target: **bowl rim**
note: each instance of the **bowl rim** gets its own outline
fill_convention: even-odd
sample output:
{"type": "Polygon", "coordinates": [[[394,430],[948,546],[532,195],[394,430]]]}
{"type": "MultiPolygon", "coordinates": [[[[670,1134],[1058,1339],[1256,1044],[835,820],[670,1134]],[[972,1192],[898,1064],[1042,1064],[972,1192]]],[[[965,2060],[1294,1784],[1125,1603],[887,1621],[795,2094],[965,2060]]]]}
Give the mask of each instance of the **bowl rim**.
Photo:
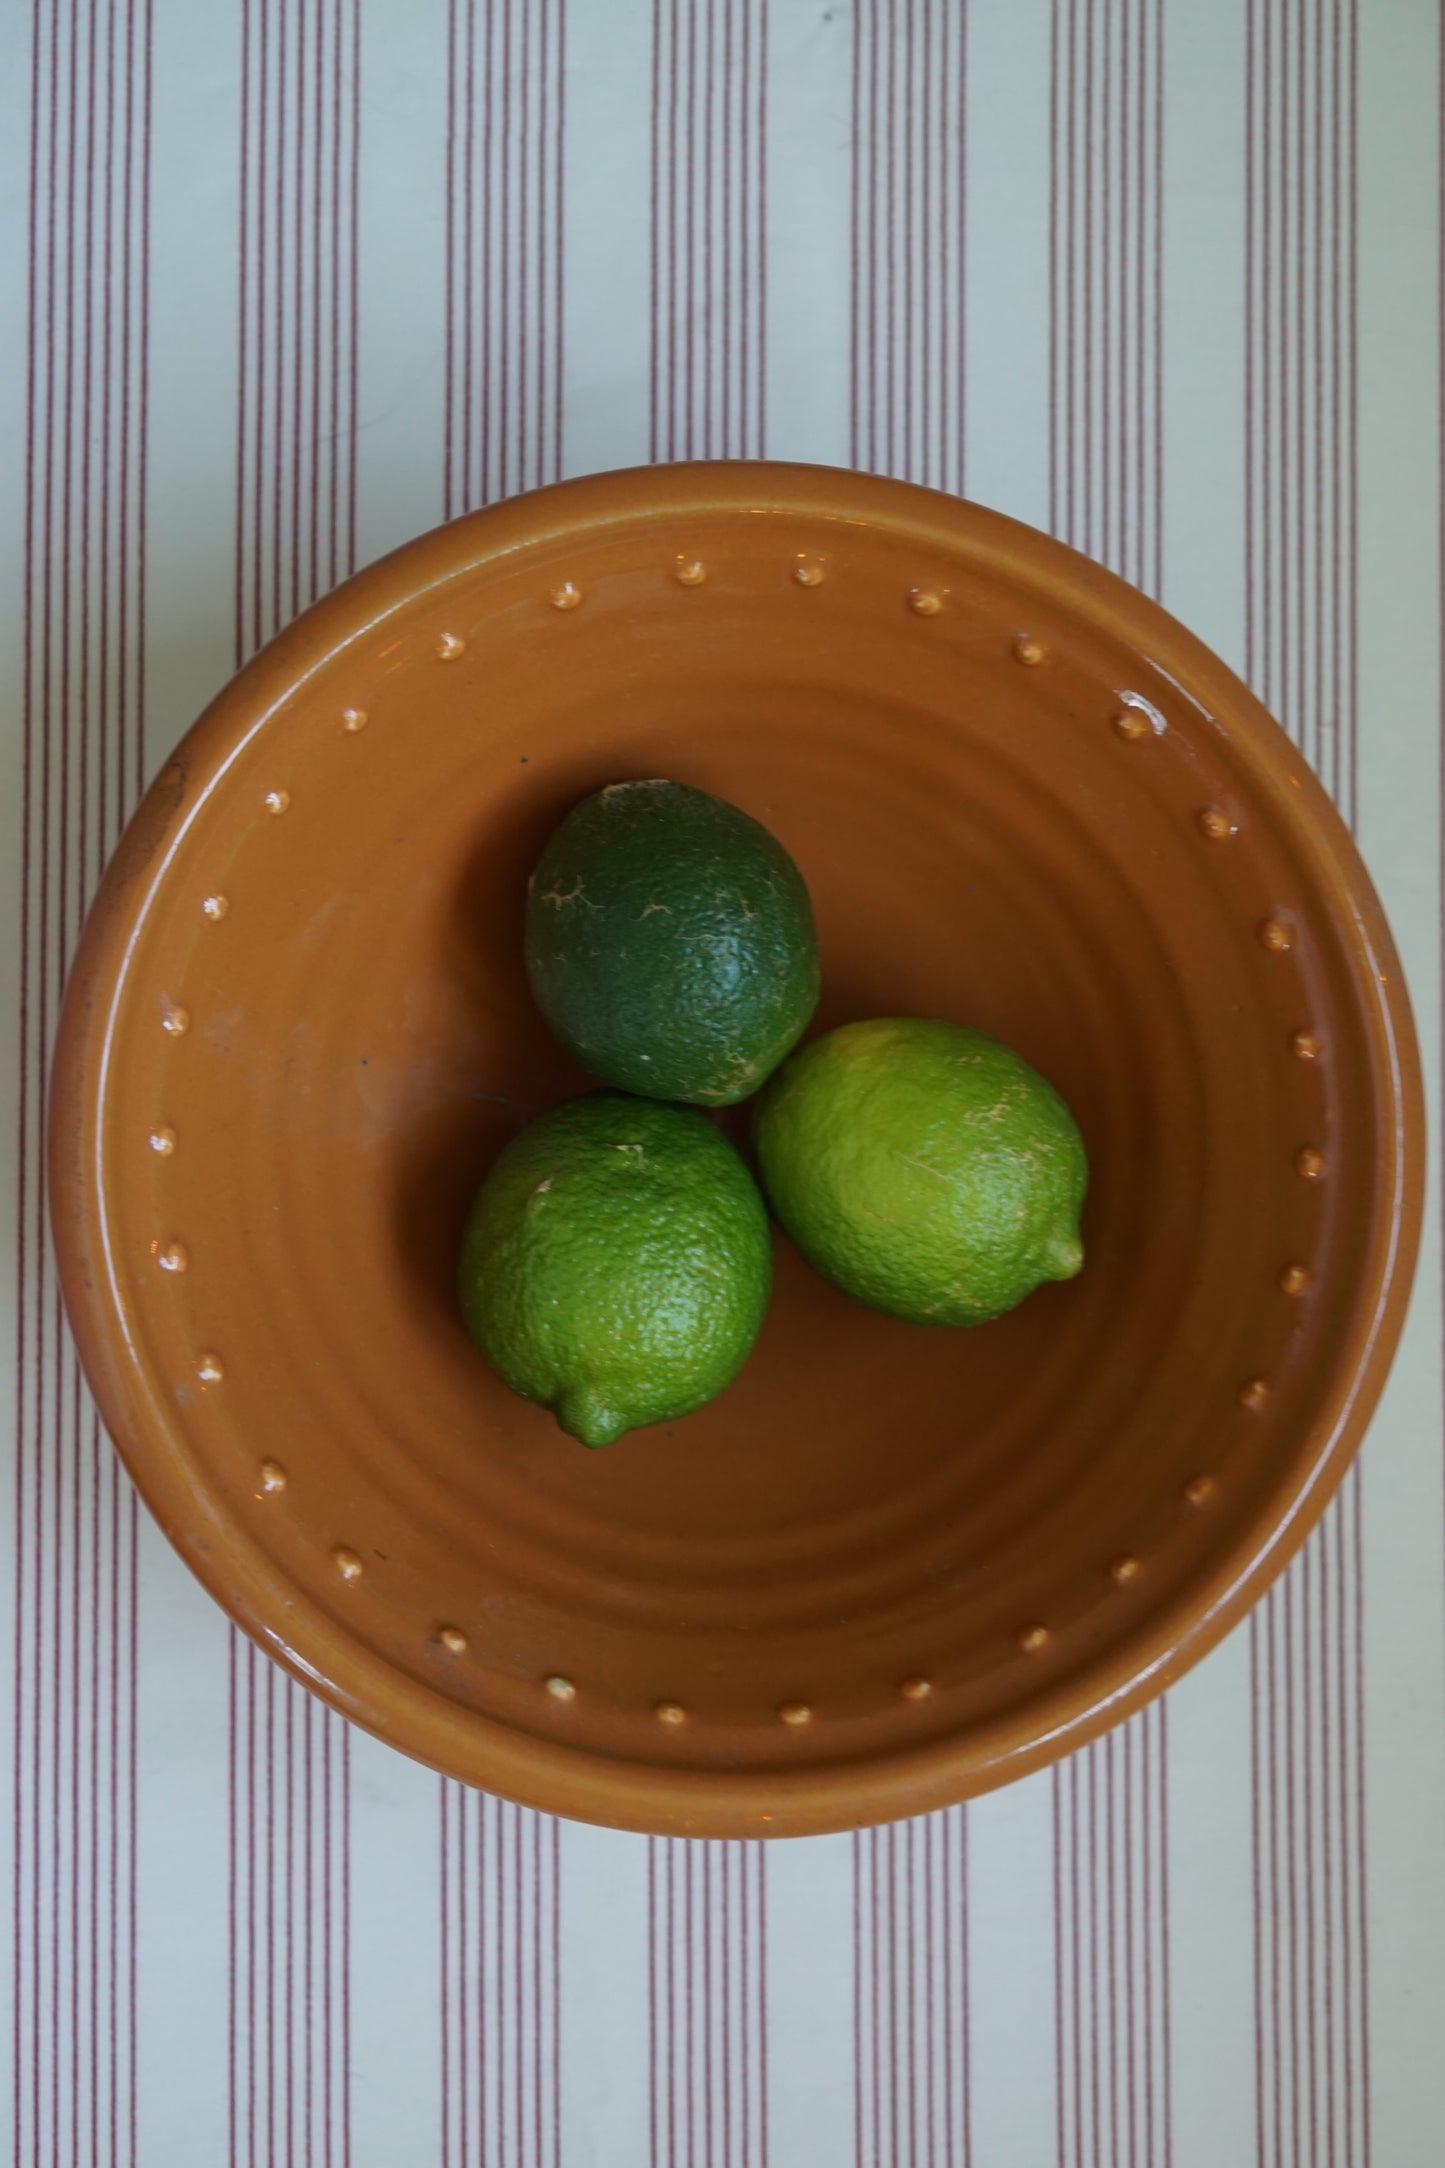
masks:
{"type": "Polygon", "coordinates": [[[51,1064],[48,1191],[59,1279],[82,1365],[106,1426],[153,1517],[210,1594],[261,1648],[346,1717],[427,1765],[533,1808],[636,1832],[730,1838],[814,1834],[854,1829],[954,1804],[1031,1772],[1086,1744],[1163,1690],[1212,1648],[1271,1584],[1308,1537],[1344,1476],[1380,1395],[1404,1324],[1424,1212],[1425,1115],[1420,1061],[1407,990],[1383,910],[1350,832],[1301,753],[1238,677],[1161,606],[1070,547],[998,511],[916,485],[840,468],[769,461],[715,461],[632,468],[552,484],[428,530],[345,581],[258,651],[192,725],[142,797],[102,878],[71,965],[51,1064]],[[1352,969],[1386,1151],[1376,1172],[1370,1240],[1351,1323],[1324,1394],[1283,1479],[1231,1545],[1128,1637],[985,1725],[877,1759],[758,1774],[688,1771],[605,1758],[471,1712],[367,1649],[278,1570],[260,1542],[209,1497],[174,1408],[162,1402],[129,1350],[104,1218],[102,1123],[108,1050],[139,932],[181,841],[242,750],[308,680],[418,597],[499,561],[617,526],[677,527],[745,511],[872,526],[1003,573],[1144,651],[1206,723],[1225,712],[1231,749],[1333,906],[1334,929],[1352,969]]]}

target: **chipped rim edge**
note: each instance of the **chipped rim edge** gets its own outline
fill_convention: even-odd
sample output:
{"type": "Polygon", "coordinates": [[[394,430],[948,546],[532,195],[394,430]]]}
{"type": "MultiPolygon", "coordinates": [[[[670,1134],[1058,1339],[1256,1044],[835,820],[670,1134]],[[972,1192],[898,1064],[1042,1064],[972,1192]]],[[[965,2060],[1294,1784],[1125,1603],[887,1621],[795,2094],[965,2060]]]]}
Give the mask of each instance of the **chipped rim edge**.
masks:
{"type": "Polygon", "coordinates": [[[698,462],[618,471],[548,486],[434,529],[354,575],[265,646],[205,709],[142,798],[106,870],[71,965],[52,1064],[48,1180],[60,1282],[83,1366],[110,1434],[150,1510],[194,1574],[257,1645],[349,1719],[427,1765],[538,1809],[636,1832],[721,1837],[804,1835],[851,1829],[955,1804],[1046,1766],[1134,1712],[1196,1663],[1261,1596],[1308,1537],[1346,1471],[1382,1391],[1404,1322],[1424,1212],[1425,1115],[1419,1055],[1407,992],[1384,913],[1349,831],[1302,756],[1238,677],[1168,613],[1108,570],[1009,516],[914,485],[827,467],[765,462],[698,462]],[[724,519],[741,511],[876,525],[1008,576],[1144,652],[1206,725],[1224,735],[1333,907],[1332,928],[1352,971],[1376,1098],[1376,1180],[1370,1244],[1336,1371],[1284,1479],[1226,1554],[1107,1656],[1082,1662],[1000,1718],[922,1747],[812,1769],[746,1775],[694,1772],[604,1759],[467,1711],[362,1646],[279,1570],[258,1539],[211,1496],[172,1411],[127,1349],[113,1301],[101,1177],[105,1056],[140,928],[188,827],[246,745],[305,683],[388,617],[482,567],[611,527],[724,519]]]}

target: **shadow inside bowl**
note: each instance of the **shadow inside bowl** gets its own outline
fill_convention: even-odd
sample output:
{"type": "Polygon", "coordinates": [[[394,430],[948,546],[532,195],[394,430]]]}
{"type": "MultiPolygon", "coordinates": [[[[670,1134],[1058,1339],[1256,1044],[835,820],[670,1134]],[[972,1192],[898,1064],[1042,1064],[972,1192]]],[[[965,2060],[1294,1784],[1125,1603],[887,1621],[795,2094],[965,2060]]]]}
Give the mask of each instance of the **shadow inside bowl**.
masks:
{"type": "Polygon", "coordinates": [[[456,1288],[457,1260],[466,1219],[479,1185],[502,1148],[543,1110],[596,1084],[557,1046],[533,1000],[523,959],[527,881],[547,838],[581,793],[573,785],[542,778],[516,803],[477,823],[474,843],[451,888],[433,969],[450,1031],[439,1034],[425,1103],[399,1111],[398,1138],[389,1168],[395,1239],[405,1279],[463,1335],[456,1288]]]}

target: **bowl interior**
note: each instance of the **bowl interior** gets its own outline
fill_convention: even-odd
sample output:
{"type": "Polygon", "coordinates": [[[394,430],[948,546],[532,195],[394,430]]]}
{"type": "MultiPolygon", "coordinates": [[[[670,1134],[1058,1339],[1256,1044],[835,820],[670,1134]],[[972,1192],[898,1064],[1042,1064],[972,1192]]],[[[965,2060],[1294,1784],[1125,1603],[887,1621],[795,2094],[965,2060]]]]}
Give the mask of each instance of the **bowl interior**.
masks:
{"type": "Polygon", "coordinates": [[[731,1830],[841,1822],[896,1808],[907,1772],[935,1771],[915,1800],[971,1790],[1074,1716],[1136,1686],[1317,1480],[1377,1284],[1391,1111],[1370,1032],[1360,931],[1312,842],[1293,753],[1259,718],[1236,718],[1158,659],[1111,581],[1094,604],[1077,560],[957,506],[922,532],[881,495],[871,518],[746,499],[671,514],[630,510],[491,553],[483,520],[395,607],[339,597],[218,705],[172,774],[165,840],[117,913],[96,1149],[117,1423],[143,1481],[192,1555],[209,1548],[243,1618],[345,1708],[460,1775],[604,1819],[731,1830]],[[548,830],[580,795],[617,778],[661,774],[723,794],[765,822],[797,857],[816,900],[826,985],[815,1028],[886,1013],[966,1020],[1016,1045],[1068,1098],[1091,1158],[1084,1274],[977,1332],[921,1329],[874,1315],[824,1286],[779,1238],[776,1294],[756,1356],[706,1412],[589,1454],[499,1384],[463,1335],[452,1285],[469,1197],[498,1148],[539,1110],[587,1084],[546,1034],[520,962],[525,879],[548,830]]]}

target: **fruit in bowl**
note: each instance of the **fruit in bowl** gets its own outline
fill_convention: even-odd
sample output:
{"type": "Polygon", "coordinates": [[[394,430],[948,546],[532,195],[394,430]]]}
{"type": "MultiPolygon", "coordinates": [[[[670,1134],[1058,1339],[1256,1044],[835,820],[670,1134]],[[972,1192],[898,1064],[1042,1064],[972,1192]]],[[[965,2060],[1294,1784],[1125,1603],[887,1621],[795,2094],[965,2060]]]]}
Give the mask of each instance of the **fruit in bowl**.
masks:
{"type": "Polygon", "coordinates": [[[980,1032],[942,1020],[889,1018],[842,1026],[794,1056],[772,1079],[759,1102],[754,1132],[763,1185],[780,1222],[812,1264],[842,1291],[894,1316],[922,1324],[974,1326],[1006,1314],[1043,1282],[1074,1279],[1085,1259],[1078,1227],[1087,1181],[1086,1155],[1076,1124],[1059,1094],[1016,1053],[980,1032]]]}
{"type": "Polygon", "coordinates": [[[464,1237],[460,1270],[461,1300],[469,1331],[511,1389],[552,1409],[563,1429],[589,1446],[609,1445],[629,1427],[678,1419],[711,1401],[741,1368],[758,1337],[772,1284],[771,1239],[763,1203],[737,1152],[706,1118],[692,1109],[606,1092],[567,1101],[538,1118],[503,1150],[477,1194],[464,1237]]]}
{"type": "MultiPolygon", "coordinates": [[[[887,481],[817,469],[722,464],[603,476],[504,504],[426,536],[337,591],[246,667],[162,769],[105,880],[76,959],[56,1059],[49,1143],[57,1257],[79,1348],[106,1421],[161,1525],[239,1624],[335,1706],[448,1773],[552,1810],[644,1829],[738,1836],[846,1827],[948,1803],[1036,1767],[1126,1714],[1215,1642],[1301,1543],[1346,1466],[1382,1384],[1404,1309],[1420,1218],[1424,1126],[1413,1032],[1390,936],[1354,845],[1296,751],[1229,670],[1147,599],[1050,540],[986,510],[887,481]],[[862,1019],[951,1019],[1015,1050],[1070,1108],[1091,1170],[1080,1226],[1087,1264],[976,1331],[925,1329],[845,1296],[784,1242],[752,1356],[710,1404],[590,1454],[490,1371],[464,1329],[456,1266],[474,1194],[513,1138],[591,1083],[541,1017],[525,972],[527,878],[570,809],[619,778],[677,777],[758,821],[805,874],[824,967],[812,1043],[862,1019]]],[[[746,1142],[747,1105],[697,1115],[746,1142]]]]}
{"type": "MultiPolygon", "coordinates": [[[[470,1336],[514,1392],[552,1408],[563,1429],[590,1446],[610,1444],[631,1426],[675,1419],[706,1405],[740,1370],[761,1328],[772,1270],[761,1203],[736,1155],[707,1124],[666,1098],[732,1105],[771,1075],[805,1027],[819,996],[819,961],[810,898],[799,868],[764,827],[721,799],[664,779],[610,785],[580,802],[552,835],[528,883],[526,954],[532,992],[559,1040],[598,1076],[631,1091],[598,1094],[543,1114],[504,1150],[479,1190],[466,1228],[458,1284],[470,1336]]],[[[890,1019],[842,1027],[793,1057],[760,1099],[753,1134],[770,1203],[801,1251],[833,1285],[884,1312],[920,1323],[979,1325],[1010,1310],[1042,1281],[1073,1278],[1084,1261],[1077,1223],[1088,1176],[1081,1138],[1064,1101],[1016,1054],[984,1034],[936,1020],[890,1019]]]]}
{"type": "Polygon", "coordinates": [[[795,1044],[813,1014],[819,995],[818,947],[808,889],[794,861],[761,824],[723,799],[664,778],[612,784],[575,806],[550,838],[528,883],[526,957],[529,980],[543,1014],[564,1047],[600,1081],[652,1097],[723,1107],[748,1097],[795,1044]]]}

